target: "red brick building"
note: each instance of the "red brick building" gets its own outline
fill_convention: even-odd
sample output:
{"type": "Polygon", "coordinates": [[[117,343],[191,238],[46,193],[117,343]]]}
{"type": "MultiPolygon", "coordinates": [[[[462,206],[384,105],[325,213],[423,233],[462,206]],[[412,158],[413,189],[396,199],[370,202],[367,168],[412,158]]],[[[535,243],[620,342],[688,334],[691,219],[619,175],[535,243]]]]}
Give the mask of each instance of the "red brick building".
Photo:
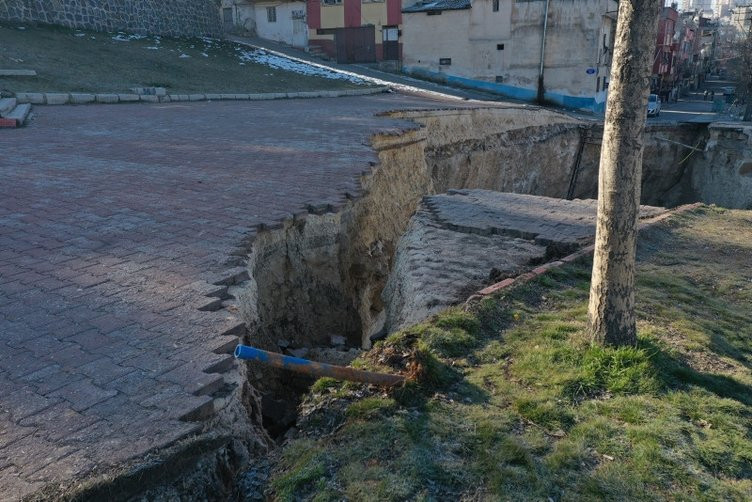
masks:
{"type": "Polygon", "coordinates": [[[658,34],[652,73],[651,92],[658,94],[666,101],[669,95],[676,84],[677,75],[675,62],[677,53],[679,49],[679,43],[676,31],[679,17],[678,11],[673,7],[663,7],[660,17],[658,34]]]}

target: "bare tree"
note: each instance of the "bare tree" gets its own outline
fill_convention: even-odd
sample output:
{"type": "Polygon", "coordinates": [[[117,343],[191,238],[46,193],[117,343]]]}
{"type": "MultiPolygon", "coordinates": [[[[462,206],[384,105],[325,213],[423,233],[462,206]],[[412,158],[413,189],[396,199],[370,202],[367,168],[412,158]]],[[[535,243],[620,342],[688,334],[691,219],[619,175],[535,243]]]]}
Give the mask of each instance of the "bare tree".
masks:
{"type": "Polygon", "coordinates": [[[632,345],[636,343],[635,297],[634,286],[637,223],[640,197],[643,143],[652,59],[657,37],[658,18],[664,0],[621,0],[619,4],[618,19],[609,88],[599,172],[599,192],[595,247],[588,315],[589,330],[594,341],[609,345],[632,345]]]}

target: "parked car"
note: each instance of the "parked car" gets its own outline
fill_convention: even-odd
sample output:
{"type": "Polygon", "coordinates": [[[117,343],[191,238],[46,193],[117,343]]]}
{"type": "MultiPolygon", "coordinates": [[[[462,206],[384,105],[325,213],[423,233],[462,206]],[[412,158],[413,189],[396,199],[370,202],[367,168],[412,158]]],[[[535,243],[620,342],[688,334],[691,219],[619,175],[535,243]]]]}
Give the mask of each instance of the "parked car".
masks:
{"type": "Polygon", "coordinates": [[[649,97],[647,113],[649,117],[652,116],[660,116],[661,106],[661,101],[660,97],[656,94],[650,94],[649,97]]]}
{"type": "Polygon", "coordinates": [[[723,87],[722,90],[725,100],[725,102],[730,104],[734,102],[735,98],[736,91],[735,87],[723,87]]]}

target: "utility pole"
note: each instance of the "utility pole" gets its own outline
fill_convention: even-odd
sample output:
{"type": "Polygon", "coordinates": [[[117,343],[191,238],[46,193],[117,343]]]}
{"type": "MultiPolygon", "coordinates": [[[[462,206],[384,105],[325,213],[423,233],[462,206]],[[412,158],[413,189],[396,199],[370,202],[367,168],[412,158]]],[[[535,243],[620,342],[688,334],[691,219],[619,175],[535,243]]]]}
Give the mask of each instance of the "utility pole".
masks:
{"type": "Polygon", "coordinates": [[[544,11],[544,15],[541,40],[540,60],[537,93],[537,102],[543,105],[545,97],[544,74],[545,48],[548,24],[548,19],[550,0],[546,0],[544,11]]]}
{"type": "Polygon", "coordinates": [[[742,70],[744,72],[744,78],[746,81],[746,104],[743,121],[752,121],[752,14],[752,8],[748,5],[744,12],[747,15],[751,16],[745,20],[749,22],[746,39],[742,47],[742,70]]]}

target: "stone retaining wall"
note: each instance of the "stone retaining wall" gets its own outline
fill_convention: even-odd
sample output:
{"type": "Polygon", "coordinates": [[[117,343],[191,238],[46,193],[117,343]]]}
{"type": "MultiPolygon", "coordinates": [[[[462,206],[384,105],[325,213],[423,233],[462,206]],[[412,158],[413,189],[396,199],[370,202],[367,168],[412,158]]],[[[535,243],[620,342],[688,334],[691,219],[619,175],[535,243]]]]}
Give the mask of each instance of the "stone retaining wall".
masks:
{"type": "Polygon", "coordinates": [[[282,93],[272,93],[228,94],[213,93],[205,94],[201,93],[193,94],[169,94],[161,96],[150,94],[80,93],[42,93],[20,92],[15,94],[18,104],[28,103],[36,105],[53,105],[101,103],[105,104],[143,102],[156,103],[183,101],[250,100],[254,101],[259,100],[315,98],[372,95],[386,92],[387,87],[366,87],[359,89],[355,89],[320,91],[306,91],[282,93]]]}
{"type": "Polygon", "coordinates": [[[75,28],[102,31],[125,31],[131,33],[177,36],[221,35],[222,29],[219,14],[219,0],[1,0],[0,5],[0,21],[54,24],[75,28]]]}

